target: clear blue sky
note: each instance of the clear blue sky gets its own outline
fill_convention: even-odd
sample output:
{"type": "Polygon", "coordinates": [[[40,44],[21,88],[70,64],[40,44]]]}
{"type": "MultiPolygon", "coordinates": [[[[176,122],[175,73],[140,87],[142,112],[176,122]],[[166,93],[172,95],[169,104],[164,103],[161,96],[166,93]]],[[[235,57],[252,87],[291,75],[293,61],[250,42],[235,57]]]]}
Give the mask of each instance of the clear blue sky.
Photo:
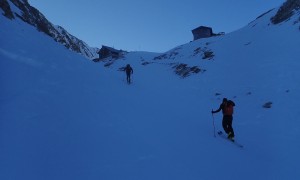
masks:
{"type": "Polygon", "coordinates": [[[105,45],[129,51],[139,51],[164,52],[177,46],[191,41],[193,38],[191,30],[201,25],[212,27],[215,33],[222,32],[228,33],[236,30],[246,25],[260,15],[265,12],[273,8],[279,7],[286,0],[187,0],[108,0],[76,0],[72,1],[68,0],[29,0],[30,4],[42,12],[53,24],[62,26],[69,32],[93,47],[101,47],[101,45],[105,45]]]}

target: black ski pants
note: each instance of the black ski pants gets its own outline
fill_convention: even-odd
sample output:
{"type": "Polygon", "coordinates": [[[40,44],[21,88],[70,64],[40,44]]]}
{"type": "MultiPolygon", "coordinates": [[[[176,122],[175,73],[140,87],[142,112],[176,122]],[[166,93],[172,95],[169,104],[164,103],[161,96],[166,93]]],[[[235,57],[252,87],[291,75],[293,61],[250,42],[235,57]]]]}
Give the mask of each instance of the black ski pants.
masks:
{"type": "Polygon", "coordinates": [[[222,124],[224,131],[228,134],[230,132],[232,133],[232,137],[234,137],[234,131],[232,127],[233,116],[231,115],[224,115],[223,118],[222,124]]]}
{"type": "Polygon", "coordinates": [[[130,72],[126,72],[127,78],[127,82],[130,83],[131,81],[131,73],[130,72]]]}

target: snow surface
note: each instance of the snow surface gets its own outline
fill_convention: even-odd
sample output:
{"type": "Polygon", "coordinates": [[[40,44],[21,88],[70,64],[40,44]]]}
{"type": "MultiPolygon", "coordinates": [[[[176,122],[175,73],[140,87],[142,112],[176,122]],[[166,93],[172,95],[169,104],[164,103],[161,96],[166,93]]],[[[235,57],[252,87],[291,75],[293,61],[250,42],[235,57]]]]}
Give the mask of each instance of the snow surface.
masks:
{"type": "MultiPolygon", "coordinates": [[[[300,79],[299,47],[300,41],[299,23],[295,23],[296,15],[290,21],[274,26],[268,20],[276,13],[276,9],[268,14],[252,22],[245,27],[228,35],[194,41],[173,49],[179,53],[171,59],[157,60],[152,59],[162,54],[143,52],[132,52],[108,67],[103,67],[104,63],[94,63],[75,53],[71,52],[34,28],[17,19],[13,21],[1,16],[0,66],[0,180],[6,180],[42,180],[90,179],[121,180],[177,180],[221,179],[225,180],[282,179],[296,180],[300,177],[298,164],[300,160],[300,123],[299,119],[300,79]],[[217,109],[223,97],[231,98],[236,104],[233,124],[237,141],[244,145],[242,149],[221,138],[213,136],[213,119],[210,109],[217,109]],[[207,71],[183,79],[176,75],[169,64],[181,62],[192,66],[197,65],[207,71]],[[125,74],[117,69],[130,63],[134,69],[133,84],[129,85],[125,83],[125,74]],[[200,47],[212,50],[215,56],[210,60],[203,60],[201,54],[194,55],[195,50],[200,47]],[[268,109],[261,107],[268,102],[272,102],[272,107],[268,109]],[[148,61],[148,65],[141,64],[148,61]]],[[[214,115],[216,130],[221,130],[221,113],[214,115]]]]}

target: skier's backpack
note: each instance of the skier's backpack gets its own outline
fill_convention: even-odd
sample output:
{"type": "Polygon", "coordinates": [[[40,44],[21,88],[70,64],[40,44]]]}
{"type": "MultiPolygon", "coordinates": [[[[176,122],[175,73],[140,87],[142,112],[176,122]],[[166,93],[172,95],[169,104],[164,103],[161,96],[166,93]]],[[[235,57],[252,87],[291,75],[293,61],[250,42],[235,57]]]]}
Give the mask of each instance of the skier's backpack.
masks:
{"type": "Polygon", "coordinates": [[[233,103],[229,102],[228,101],[225,105],[224,110],[224,115],[233,115],[233,103]]]}
{"type": "Polygon", "coordinates": [[[132,69],[130,65],[127,65],[125,68],[126,73],[129,74],[131,73],[132,69]]]}

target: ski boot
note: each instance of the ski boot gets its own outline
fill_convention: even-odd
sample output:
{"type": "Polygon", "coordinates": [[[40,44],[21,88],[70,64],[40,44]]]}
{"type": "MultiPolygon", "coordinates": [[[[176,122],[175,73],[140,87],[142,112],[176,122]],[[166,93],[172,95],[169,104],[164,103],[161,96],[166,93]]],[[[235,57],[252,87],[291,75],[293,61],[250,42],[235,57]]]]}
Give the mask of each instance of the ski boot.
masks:
{"type": "Polygon", "coordinates": [[[233,142],[234,142],[234,137],[231,131],[230,133],[229,131],[228,136],[227,138],[233,142]]]}

